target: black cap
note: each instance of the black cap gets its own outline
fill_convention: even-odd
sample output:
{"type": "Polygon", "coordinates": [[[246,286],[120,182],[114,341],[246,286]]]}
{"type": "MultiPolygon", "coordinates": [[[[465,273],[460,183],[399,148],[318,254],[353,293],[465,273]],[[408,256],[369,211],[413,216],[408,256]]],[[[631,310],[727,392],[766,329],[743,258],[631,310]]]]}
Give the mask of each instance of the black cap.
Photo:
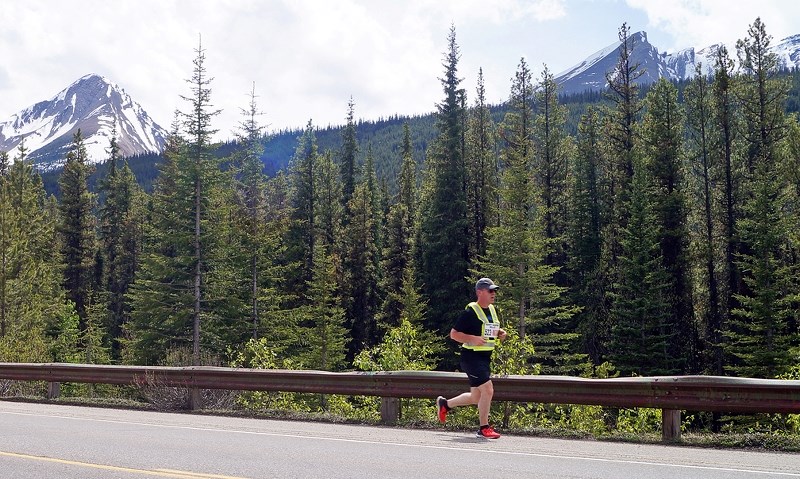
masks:
{"type": "Polygon", "coordinates": [[[491,279],[486,277],[479,279],[476,283],[475,287],[476,291],[483,289],[493,291],[499,288],[491,279]]]}

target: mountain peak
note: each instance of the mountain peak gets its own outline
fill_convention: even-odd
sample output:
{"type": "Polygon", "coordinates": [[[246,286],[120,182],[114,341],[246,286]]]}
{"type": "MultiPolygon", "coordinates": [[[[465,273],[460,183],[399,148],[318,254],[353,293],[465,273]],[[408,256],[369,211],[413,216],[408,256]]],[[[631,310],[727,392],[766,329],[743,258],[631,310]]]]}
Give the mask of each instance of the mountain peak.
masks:
{"type": "Polygon", "coordinates": [[[8,151],[13,158],[18,152],[19,145],[23,140],[29,152],[28,158],[39,167],[44,169],[57,166],[63,163],[74,133],[80,128],[90,161],[94,163],[106,160],[111,137],[115,135],[123,156],[162,151],[167,132],[154,122],[138,103],[134,102],[124,90],[105,77],[92,72],[80,78],[49,100],[40,102],[14,115],[7,121],[0,124],[0,150],[8,151]]]}
{"type": "MultiPolygon", "coordinates": [[[[714,56],[721,43],[698,49],[692,47],[672,53],[660,53],[658,49],[649,43],[646,31],[640,31],[629,35],[632,40],[631,64],[638,64],[643,73],[637,80],[637,84],[650,84],[663,77],[672,80],[682,80],[692,78],[696,73],[696,66],[702,63],[704,72],[710,72],[714,62],[714,56]]],[[[615,69],[618,61],[621,42],[617,41],[595,53],[582,62],[556,76],[555,81],[560,85],[560,94],[571,94],[580,93],[590,90],[598,91],[606,88],[608,84],[606,75],[615,69]]],[[[771,47],[771,51],[777,55],[780,67],[787,68],[800,67],[800,34],[782,39],[778,44],[771,47]]]]}

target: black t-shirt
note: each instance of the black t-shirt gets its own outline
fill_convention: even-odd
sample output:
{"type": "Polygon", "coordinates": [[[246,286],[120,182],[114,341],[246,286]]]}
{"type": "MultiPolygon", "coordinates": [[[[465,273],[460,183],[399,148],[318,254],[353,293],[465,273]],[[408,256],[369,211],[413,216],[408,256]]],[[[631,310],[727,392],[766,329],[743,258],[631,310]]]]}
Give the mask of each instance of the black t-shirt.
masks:
{"type": "MultiPolygon", "coordinates": [[[[454,330],[467,334],[477,336],[482,336],[483,332],[483,323],[471,307],[467,307],[464,311],[461,312],[453,327],[454,330]]],[[[490,358],[492,351],[476,351],[465,348],[462,348],[462,355],[475,355],[490,358]]],[[[489,308],[482,308],[487,318],[491,321],[492,317],[489,308]]]]}

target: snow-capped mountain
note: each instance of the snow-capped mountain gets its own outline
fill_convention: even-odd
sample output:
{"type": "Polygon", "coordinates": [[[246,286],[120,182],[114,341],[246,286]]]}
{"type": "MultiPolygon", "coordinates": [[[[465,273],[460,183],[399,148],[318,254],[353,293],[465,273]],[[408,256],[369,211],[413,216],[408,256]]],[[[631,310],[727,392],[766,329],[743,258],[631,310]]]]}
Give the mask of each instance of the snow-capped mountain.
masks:
{"type": "MultiPolygon", "coordinates": [[[[697,64],[701,62],[704,73],[710,73],[713,68],[715,55],[721,43],[701,48],[692,47],[672,53],[662,53],[648,41],[646,32],[638,32],[630,35],[633,47],[631,58],[633,64],[639,63],[639,68],[645,72],[636,82],[640,84],[652,83],[663,77],[673,80],[678,80],[692,78],[695,74],[697,64]]],[[[597,52],[573,67],[556,75],[555,80],[560,86],[562,94],[571,94],[584,92],[588,90],[602,90],[607,86],[606,73],[614,69],[619,58],[619,49],[622,43],[618,41],[597,52]]],[[[800,35],[793,35],[782,40],[771,47],[771,51],[777,55],[780,66],[786,68],[800,67],[800,35]]],[[[726,45],[730,58],[736,59],[735,45],[726,45]]]]}
{"type": "Polygon", "coordinates": [[[45,170],[62,166],[75,132],[80,128],[90,162],[97,163],[107,160],[111,136],[115,134],[123,157],[138,154],[162,151],[167,133],[164,129],[154,122],[139,104],[135,102],[122,88],[102,76],[90,74],[81,78],[49,100],[40,102],[14,115],[7,121],[0,123],[0,151],[7,151],[12,159],[18,155],[20,144],[23,140],[28,156],[37,168],[45,170]]]}

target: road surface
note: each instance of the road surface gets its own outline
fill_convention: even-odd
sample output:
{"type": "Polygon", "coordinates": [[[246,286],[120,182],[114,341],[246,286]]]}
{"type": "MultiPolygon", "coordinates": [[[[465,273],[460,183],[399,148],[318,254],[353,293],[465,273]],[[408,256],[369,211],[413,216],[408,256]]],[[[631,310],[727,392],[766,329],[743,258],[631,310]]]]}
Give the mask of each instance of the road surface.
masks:
{"type": "Polygon", "coordinates": [[[563,479],[618,479],[622,478],[673,479],[773,479],[800,478],[800,455],[790,454],[526,437],[506,435],[495,441],[479,439],[468,433],[442,429],[425,430],[167,413],[0,401],[0,476],[5,479],[54,478],[73,479],[116,478],[127,479],[153,477],[190,479],[291,478],[395,478],[400,479],[461,477],[563,479]]]}

